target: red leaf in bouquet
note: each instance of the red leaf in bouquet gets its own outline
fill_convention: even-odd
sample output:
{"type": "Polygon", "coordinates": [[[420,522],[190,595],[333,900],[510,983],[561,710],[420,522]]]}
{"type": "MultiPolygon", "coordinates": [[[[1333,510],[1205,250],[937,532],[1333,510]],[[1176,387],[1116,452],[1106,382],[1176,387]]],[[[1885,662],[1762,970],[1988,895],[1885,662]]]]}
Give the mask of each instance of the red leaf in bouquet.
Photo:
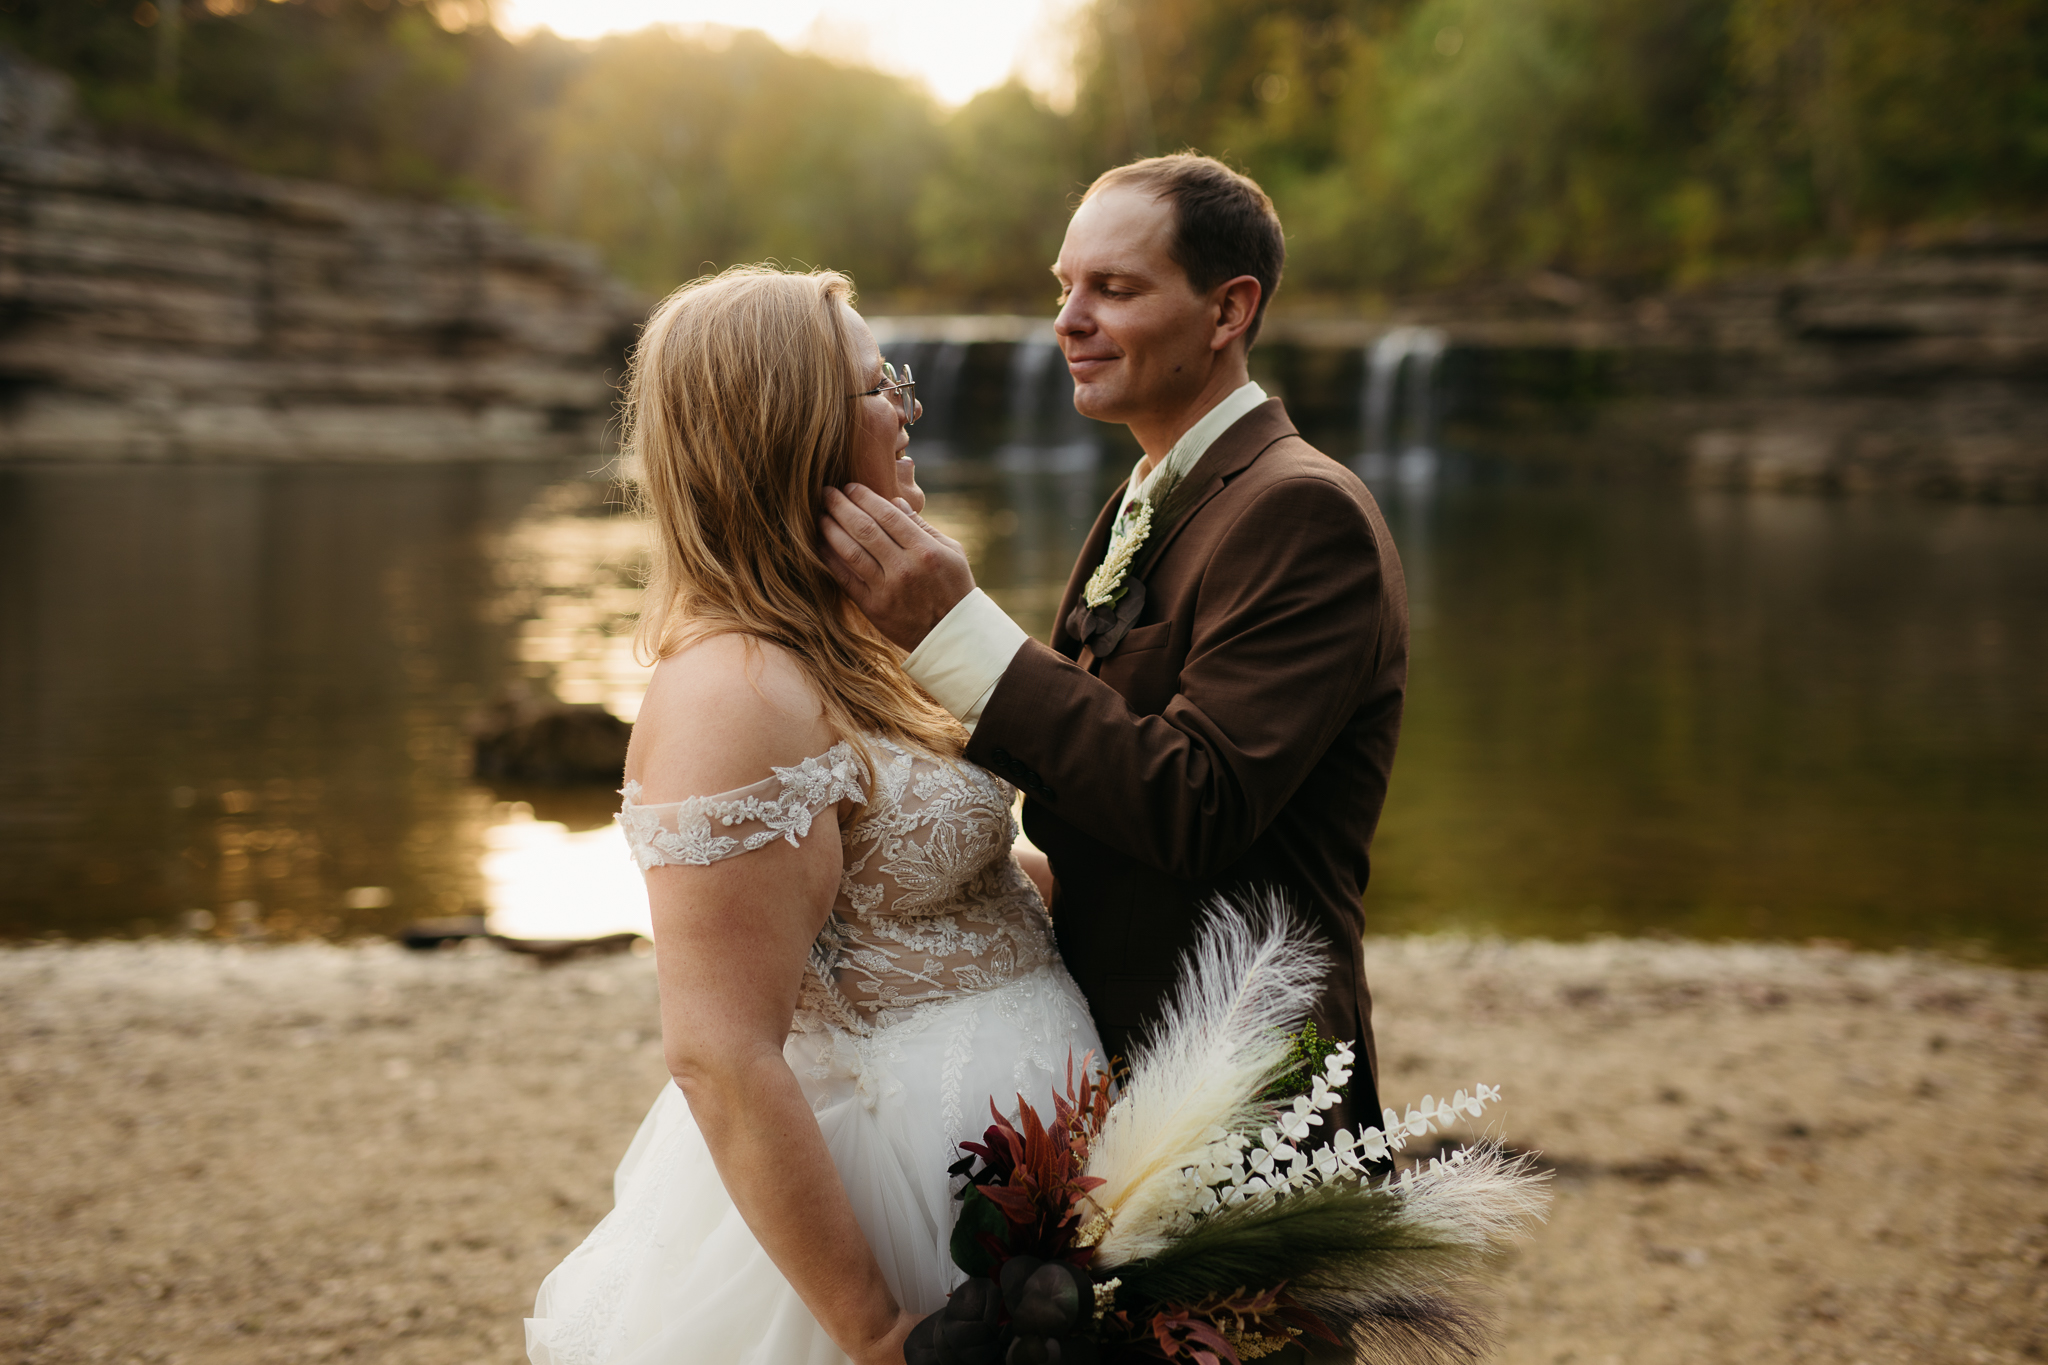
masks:
{"type": "MultiPolygon", "coordinates": [[[[1241,1290],[1211,1296],[1191,1305],[1167,1305],[1138,1317],[1141,1349],[1170,1361],[1187,1360],[1200,1365],[1243,1365],[1233,1341],[1307,1335],[1342,1347],[1344,1341],[1317,1316],[1288,1297],[1283,1285],[1260,1291],[1241,1290]]],[[[1131,1330],[1130,1318],[1120,1312],[1104,1323],[1126,1333],[1131,1330]]]]}
{"type": "MultiPolygon", "coordinates": [[[[963,1177],[1004,1217],[1011,1230],[998,1259],[1027,1254],[1044,1260],[1064,1259],[1084,1267],[1093,1257],[1092,1249],[1075,1249],[1072,1244],[1081,1221],[1080,1202],[1103,1181],[1081,1175],[1090,1143],[1109,1107],[1108,1087],[1089,1071],[1084,1057],[1081,1078],[1077,1085],[1070,1053],[1066,1093],[1054,1092],[1054,1117],[1050,1126],[1020,1094],[1014,1123],[991,1104],[992,1120],[981,1141],[960,1144],[969,1155],[950,1169],[963,1177]]],[[[993,1238],[983,1237],[978,1244],[997,1252],[993,1238]]]]}
{"type": "Polygon", "coordinates": [[[1167,1361],[1187,1359],[1198,1365],[1242,1365],[1242,1361],[1227,1339],[1210,1323],[1192,1315],[1187,1309],[1170,1309],[1154,1314],[1150,1323],[1155,1341],[1148,1344],[1167,1361]]]}
{"type": "Polygon", "coordinates": [[[1001,1210],[1011,1223],[1024,1226],[1034,1221],[1039,1211],[1033,1189],[1019,1185],[983,1185],[982,1195],[1001,1210]]]}
{"type": "Polygon", "coordinates": [[[1240,1337],[1257,1334],[1286,1336],[1290,1329],[1341,1346],[1343,1341],[1320,1317],[1290,1298],[1283,1283],[1257,1293],[1241,1289],[1233,1294],[1215,1295],[1191,1306],[1190,1313],[1240,1337]]]}
{"type": "Polygon", "coordinates": [[[1093,1051],[1082,1057],[1082,1077],[1077,1086],[1074,1075],[1074,1060],[1070,1050],[1067,1065],[1066,1094],[1054,1093],[1055,1127],[1065,1133],[1074,1151],[1077,1166],[1085,1163],[1088,1148],[1105,1121],[1113,1099],[1109,1084],[1088,1067],[1093,1051]]]}
{"type": "Polygon", "coordinates": [[[972,1183],[981,1184],[1006,1178],[1013,1164],[1000,1127],[992,1126],[985,1131],[983,1143],[967,1141],[959,1143],[961,1150],[971,1154],[949,1168],[949,1173],[968,1177],[972,1183]],[[972,1168],[977,1158],[984,1168],[976,1174],[972,1168]]]}

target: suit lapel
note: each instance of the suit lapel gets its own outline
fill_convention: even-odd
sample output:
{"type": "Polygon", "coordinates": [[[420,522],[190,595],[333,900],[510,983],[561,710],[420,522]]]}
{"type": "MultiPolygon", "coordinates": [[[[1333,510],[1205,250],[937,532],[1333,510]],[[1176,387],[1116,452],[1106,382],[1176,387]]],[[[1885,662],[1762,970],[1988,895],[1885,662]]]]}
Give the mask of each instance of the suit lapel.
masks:
{"type": "MultiPolygon", "coordinates": [[[[1132,567],[1135,575],[1142,579],[1205,504],[1219,493],[1230,478],[1241,472],[1277,440],[1297,433],[1279,399],[1268,399],[1227,429],[1202,456],[1183,487],[1175,492],[1172,501],[1180,505],[1160,537],[1145,547],[1143,562],[1132,567]]],[[[1098,562],[1108,540],[1105,532],[1103,546],[1087,564],[1098,562]]]]}
{"type": "Polygon", "coordinates": [[[1116,514],[1128,483],[1127,479],[1110,493],[1078,556],[1075,567],[1060,601],[1050,643],[1056,651],[1070,658],[1078,657],[1080,642],[1065,628],[1066,619],[1080,599],[1083,588],[1106,552],[1116,514]]]}
{"type": "MultiPolygon", "coordinates": [[[[1277,440],[1297,433],[1279,399],[1269,399],[1241,418],[1217,438],[1169,501],[1178,507],[1169,511],[1170,520],[1156,540],[1144,548],[1142,561],[1132,566],[1132,575],[1141,582],[1183,529],[1229,482],[1277,440]]],[[[1066,623],[1077,607],[1085,584],[1105,555],[1114,522],[1128,479],[1111,492],[1087,538],[1060,601],[1050,643],[1056,651],[1089,667],[1094,660],[1081,658],[1088,652],[1066,623]]]]}

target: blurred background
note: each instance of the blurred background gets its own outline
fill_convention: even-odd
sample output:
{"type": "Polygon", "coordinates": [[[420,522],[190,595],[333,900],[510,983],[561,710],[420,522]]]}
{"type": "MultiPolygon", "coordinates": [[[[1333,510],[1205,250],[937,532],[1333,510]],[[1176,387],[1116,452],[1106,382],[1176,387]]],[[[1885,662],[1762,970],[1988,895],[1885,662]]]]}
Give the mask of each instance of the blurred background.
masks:
{"type": "Polygon", "coordinates": [[[642,924],[645,900],[614,832],[603,755],[645,684],[628,642],[642,534],[615,494],[609,431],[623,357],[651,301],[701,271],[762,258],[848,270],[890,358],[914,366],[928,414],[912,435],[933,517],[970,547],[980,582],[1042,635],[1085,530],[1138,453],[1124,433],[1077,417],[1052,338],[1050,265],[1078,191],[1108,165],[1182,147],[1226,157],[1269,189],[1289,230],[1289,271],[1253,364],[1313,441],[1363,474],[1385,507],[1410,576],[1415,643],[1408,719],[1366,902],[1372,930],[1822,939],[2048,964],[2048,7],[2031,0],[1061,0],[1001,5],[762,3],[735,18],[695,3],[444,0],[0,0],[0,934],[347,938],[472,914],[515,937],[581,937],[642,924]]]}

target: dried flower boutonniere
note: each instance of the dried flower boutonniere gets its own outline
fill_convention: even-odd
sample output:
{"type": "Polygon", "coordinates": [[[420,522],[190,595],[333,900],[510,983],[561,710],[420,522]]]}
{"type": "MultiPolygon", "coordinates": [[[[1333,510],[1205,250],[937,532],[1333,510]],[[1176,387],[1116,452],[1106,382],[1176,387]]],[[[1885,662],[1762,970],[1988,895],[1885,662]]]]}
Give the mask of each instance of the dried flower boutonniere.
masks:
{"type": "Polygon", "coordinates": [[[1083,587],[1082,602],[1089,608],[1107,606],[1119,600],[1127,590],[1126,579],[1137,555],[1149,537],[1153,519],[1153,505],[1150,499],[1142,497],[1133,501],[1120,519],[1101,563],[1083,587]]]}

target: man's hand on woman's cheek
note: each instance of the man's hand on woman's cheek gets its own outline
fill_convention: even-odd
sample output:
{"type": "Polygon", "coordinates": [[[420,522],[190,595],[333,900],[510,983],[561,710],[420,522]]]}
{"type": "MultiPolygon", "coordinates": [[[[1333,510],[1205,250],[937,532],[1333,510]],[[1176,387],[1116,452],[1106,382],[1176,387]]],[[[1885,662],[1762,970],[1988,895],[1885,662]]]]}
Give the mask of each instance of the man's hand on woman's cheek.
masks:
{"type": "Polygon", "coordinates": [[[819,525],[825,565],[873,624],[889,639],[909,651],[976,586],[963,547],[925,522],[908,502],[888,499],[856,483],[844,490],[827,488],[819,525]]]}

